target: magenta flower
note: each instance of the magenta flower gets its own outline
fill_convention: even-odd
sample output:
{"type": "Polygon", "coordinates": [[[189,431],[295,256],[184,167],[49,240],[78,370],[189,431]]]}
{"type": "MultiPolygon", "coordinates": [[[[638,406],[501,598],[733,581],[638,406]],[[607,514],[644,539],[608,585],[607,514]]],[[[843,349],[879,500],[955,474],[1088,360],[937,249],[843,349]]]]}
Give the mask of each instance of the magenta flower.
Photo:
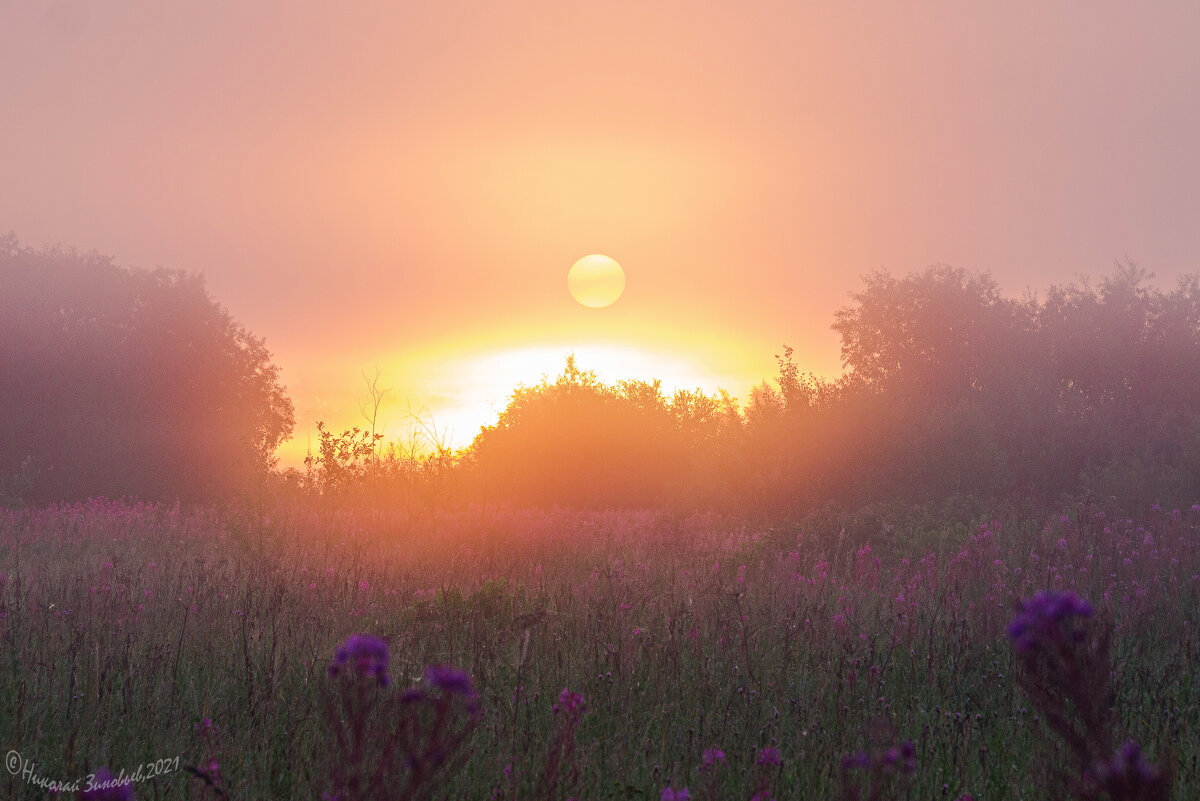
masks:
{"type": "Polygon", "coordinates": [[[359,678],[375,678],[381,686],[387,687],[390,683],[387,671],[389,658],[388,647],[385,641],[370,635],[358,634],[349,637],[336,651],[334,659],[328,667],[328,675],[335,678],[343,673],[349,673],[359,678]]]}
{"type": "Polygon", "coordinates": [[[726,759],[724,751],[714,747],[705,750],[703,754],[703,767],[708,768],[713,767],[717,762],[725,763],[726,759]]]}
{"type": "Polygon", "coordinates": [[[672,787],[665,787],[662,792],[660,801],[690,801],[691,797],[688,788],[684,788],[676,789],[672,787]]]}

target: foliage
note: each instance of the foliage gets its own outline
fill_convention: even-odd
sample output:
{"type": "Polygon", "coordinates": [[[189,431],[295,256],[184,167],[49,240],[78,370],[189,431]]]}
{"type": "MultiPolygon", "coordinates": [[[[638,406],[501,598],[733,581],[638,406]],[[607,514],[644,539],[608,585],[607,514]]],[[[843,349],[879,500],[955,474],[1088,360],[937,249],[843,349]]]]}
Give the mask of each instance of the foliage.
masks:
{"type": "Polygon", "coordinates": [[[373,476],[373,471],[378,462],[377,445],[384,436],[354,427],[336,435],[325,429],[323,422],[317,421],[319,439],[316,453],[309,453],[304,460],[307,472],[304,480],[307,486],[320,495],[337,495],[346,493],[349,489],[373,476]]]}
{"type": "Polygon", "coordinates": [[[1047,508],[1067,494],[1133,492],[1138,502],[1188,502],[1200,492],[1200,282],[1189,276],[1171,293],[1149,288],[1149,274],[1132,264],[1121,264],[1094,289],[1087,281],[1050,288],[1045,297],[1005,298],[989,275],[939,265],[901,278],[875,272],[834,317],[847,372],[833,381],[802,371],[790,346],[778,357],[778,379],[754,389],[744,411],[729,397],[687,391],[666,399],[658,382],[630,381],[607,385],[569,359],[562,375],[515,391],[497,423],[481,432],[462,462],[470,474],[468,498],[510,500],[523,504],[737,509],[745,513],[803,514],[833,500],[853,506],[882,502],[937,504],[953,498],[1028,503],[1047,508]]]}
{"type": "Polygon", "coordinates": [[[231,496],[252,491],[273,464],[275,447],[293,430],[293,411],[263,340],[250,334],[208,295],[201,275],[163,270],[126,270],[101,255],[55,248],[38,251],[22,247],[11,234],[0,238],[0,467],[0,475],[11,475],[30,456],[42,467],[31,496],[37,500],[85,498],[91,496],[194,499],[231,496]]]}
{"type": "Polygon", "coordinates": [[[17,472],[8,479],[0,479],[0,507],[18,507],[23,505],[26,498],[31,495],[40,471],[37,460],[32,457],[26,457],[21,463],[17,472]]]}
{"type": "Polygon", "coordinates": [[[693,475],[693,463],[720,459],[717,451],[730,431],[740,427],[735,404],[728,396],[712,398],[699,391],[681,391],[666,399],[658,381],[622,381],[612,387],[599,381],[594,372],[581,370],[570,355],[563,373],[552,382],[544,378],[539,385],[518,387],[495,425],[482,430],[468,452],[483,495],[543,505],[606,506],[651,506],[667,500],[669,491],[693,475]]]}
{"type": "Polygon", "coordinates": [[[990,499],[1033,497],[1047,505],[1082,488],[1098,492],[1106,487],[1160,492],[1160,497],[1141,500],[1190,501],[1200,490],[1200,474],[1195,470],[1200,419],[1200,288],[1195,277],[1184,278],[1172,293],[1148,288],[1149,274],[1132,264],[1121,264],[1094,289],[1086,282],[1050,288],[1045,298],[1004,299],[989,276],[941,266],[899,279],[877,272],[835,317],[847,373],[837,382],[801,381],[789,355],[780,361],[779,394],[762,391],[746,414],[760,444],[758,456],[785,465],[770,496],[809,494],[800,509],[833,497],[858,504],[891,498],[919,503],[968,494],[990,499]]]}

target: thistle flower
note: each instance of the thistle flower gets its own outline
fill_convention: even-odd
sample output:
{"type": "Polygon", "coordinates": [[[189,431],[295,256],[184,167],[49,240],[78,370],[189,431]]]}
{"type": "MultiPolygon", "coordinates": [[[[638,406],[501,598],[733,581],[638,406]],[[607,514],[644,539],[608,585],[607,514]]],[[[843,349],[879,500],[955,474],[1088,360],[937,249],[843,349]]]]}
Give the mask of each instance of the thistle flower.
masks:
{"type": "Polygon", "coordinates": [[[779,749],[775,747],[764,747],[760,752],[755,763],[764,766],[777,766],[781,764],[781,754],[779,749]]]}
{"type": "MultiPolygon", "coordinates": [[[[1060,639],[1064,634],[1064,625],[1074,617],[1090,617],[1093,612],[1092,606],[1073,592],[1040,591],[1023,601],[1008,628],[1008,635],[1018,652],[1027,653],[1042,646],[1048,641],[1060,639]]],[[[1068,635],[1075,640],[1081,639],[1080,631],[1073,631],[1068,635]]]]}
{"type": "Polygon", "coordinates": [[[554,706],[552,711],[556,714],[561,711],[569,717],[578,717],[585,711],[586,705],[584,697],[581,693],[571,692],[568,688],[564,687],[557,702],[554,706]]]}
{"type": "Polygon", "coordinates": [[[725,763],[726,760],[725,753],[720,749],[713,747],[705,750],[703,754],[703,768],[710,768],[716,765],[716,763],[725,763]]]}
{"type": "Polygon", "coordinates": [[[893,746],[884,751],[879,759],[886,772],[898,772],[908,775],[914,774],[917,766],[915,748],[911,741],[907,741],[897,746],[893,746]]]}
{"type": "Polygon", "coordinates": [[[691,797],[687,787],[676,789],[669,786],[663,789],[661,796],[660,801],[690,801],[691,797]]]}
{"type": "Polygon", "coordinates": [[[380,686],[386,687],[391,683],[387,673],[389,657],[387,644],[381,639],[365,634],[357,634],[349,637],[336,651],[334,659],[328,667],[328,675],[334,679],[345,671],[359,678],[376,678],[380,686]]]}
{"type": "Polygon", "coordinates": [[[1114,799],[1125,800],[1143,799],[1149,801],[1169,798],[1170,784],[1167,779],[1156,767],[1145,760],[1139,744],[1133,741],[1126,741],[1111,758],[1098,764],[1094,770],[1095,779],[1107,795],[1114,799]]]}
{"type": "Polygon", "coordinates": [[[447,665],[430,665],[425,668],[424,678],[426,682],[448,694],[462,696],[466,698],[474,698],[477,694],[467,672],[447,665]]]}

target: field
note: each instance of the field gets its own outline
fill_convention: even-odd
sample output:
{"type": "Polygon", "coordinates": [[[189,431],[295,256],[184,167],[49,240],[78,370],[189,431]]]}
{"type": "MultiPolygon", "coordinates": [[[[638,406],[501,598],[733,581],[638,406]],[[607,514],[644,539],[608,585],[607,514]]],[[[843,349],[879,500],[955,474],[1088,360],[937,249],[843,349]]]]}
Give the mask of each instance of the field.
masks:
{"type": "Polygon", "coordinates": [[[1086,731],[1086,739],[1139,742],[1147,759],[1174,776],[1174,799],[1200,794],[1200,686],[1193,666],[1200,662],[1200,506],[1177,511],[1080,504],[1046,520],[1010,515],[939,526],[829,515],[782,528],[699,514],[483,510],[420,516],[364,510],[296,506],[249,511],[92,502],[39,510],[0,510],[0,745],[7,755],[0,796],[44,798],[48,782],[75,783],[101,766],[132,777],[137,798],[348,798],[378,790],[391,797],[501,799],[817,798],[1030,799],[1055,797],[1056,770],[1071,774],[1073,753],[1061,726],[1088,726],[1087,707],[1068,691],[1037,698],[1038,672],[1007,636],[1015,602],[1040,590],[1074,591],[1095,609],[1075,622],[1081,662],[1104,660],[1077,692],[1115,692],[1111,732],[1086,731]],[[351,653],[335,677],[328,670],[340,645],[357,633],[387,641],[386,688],[361,652],[351,653]]]}

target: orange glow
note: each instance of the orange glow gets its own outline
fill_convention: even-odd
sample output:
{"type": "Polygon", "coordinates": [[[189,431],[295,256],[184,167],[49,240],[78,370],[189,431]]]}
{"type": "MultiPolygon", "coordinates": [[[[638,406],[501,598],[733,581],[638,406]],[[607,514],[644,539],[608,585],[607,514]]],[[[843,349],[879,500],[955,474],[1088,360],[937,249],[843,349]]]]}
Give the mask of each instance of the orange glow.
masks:
{"type": "MultiPolygon", "coordinates": [[[[515,387],[553,379],[562,372],[567,356],[573,354],[580,369],[593,371],[601,381],[612,384],[622,380],[660,380],[665,396],[679,389],[699,389],[711,395],[723,389],[744,402],[751,387],[776,374],[774,360],[748,343],[700,330],[681,335],[669,328],[631,327],[624,336],[598,335],[577,339],[564,333],[552,338],[537,338],[514,330],[506,336],[487,331],[400,354],[379,363],[380,386],[388,388],[376,425],[389,441],[418,442],[428,447],[433,440],[455,449],[470,445],[482,426],[494,424],[515,387]]],[[[299,466],[315,437],[314,421],[322,418],[335,433],[353,426],[370,428],[359,411],[366,396],[362,376],[342,367],[340,380],[322,376],[321,384],[339,383],[344,393],[320,397],[319,404],[297,410],[297,435],[277,451],[283,466],[299,466]]],[[[589,316],[589,310],[577,307],[579,315],[589,316]]]]}
{"type": "Polygon", "coordinates": [[[503,3],[299,3],[283,19],[269,4],[219,0],[197,5],[132,1],[5,4],[0,72],[16,81],[5,93],[0,152],[0,233],[11,229],[26,245],[94,248],[122,265],[204,272],[212,295],[270,348],[296,409],[296,437],[279,453],[288,465],[302,460],[315,419],[337,430],[361,424],[362,371],[382,370],[388,438],[408,430],[410,402],[463,444],[500,409],[516,383],[556,374],[571,351],[584,369],[608,370],[586,347],[633,349],[620,376],[723,386],[744,402],[751,387],[778,373],[773,356],[790,343],[800,368],[829,378],[840,372],[839,342],[829,325],[863,274],[882,267],[898,275],[938,262],[993,273],[1006,292],[1064,282],[1129,253],[1168,283],[1200,264],[1200,193],[1195,193],[1200,106],[1189,101],[1200,74],[1195,52],[1197,4],[1106,4],[1085,20],[1046,3],[989,8],[951,2],[938,14],[914,15],[904,4],[613,2],[580,4],[534,0],[517,13],[503,3]],[[563,292],[563,271],[585,253],[611,253],[630,271],[628,290],[599,314],[563,292]],[[1108,125],[1114,108],[1138,125],[1108,125]]]}

